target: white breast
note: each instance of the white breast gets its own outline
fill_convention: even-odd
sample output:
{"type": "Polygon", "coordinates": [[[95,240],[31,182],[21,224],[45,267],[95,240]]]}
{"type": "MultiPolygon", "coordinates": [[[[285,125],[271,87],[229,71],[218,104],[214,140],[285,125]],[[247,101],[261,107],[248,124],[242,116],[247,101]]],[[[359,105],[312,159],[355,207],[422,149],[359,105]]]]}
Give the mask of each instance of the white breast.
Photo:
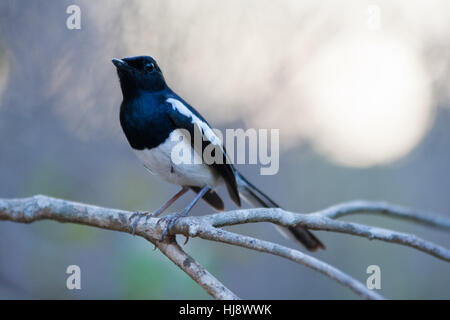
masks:
{"type": "Polygon", "coordinates": [[[153,174],[158,176],[167,182],[183,186],[195,186],[200,187],[209,186],[214,189],[217,186],[222,183],[222,179],[212,168],[205,164],[201,163],[201,159],[198,154],[193,151],[189,142],[181,139],[181,132],[178,130],[174,130],[164,143],[150,150],[146,149],[142,150],[136,150],[137,155],[145,167],[150,170],[153,174]],[[175,146],[178,150],[182,149],[190,152],[189,159],[195,159],[195,161],[184,162],[180,162],[176,155],[172,154],[175,146]]]}

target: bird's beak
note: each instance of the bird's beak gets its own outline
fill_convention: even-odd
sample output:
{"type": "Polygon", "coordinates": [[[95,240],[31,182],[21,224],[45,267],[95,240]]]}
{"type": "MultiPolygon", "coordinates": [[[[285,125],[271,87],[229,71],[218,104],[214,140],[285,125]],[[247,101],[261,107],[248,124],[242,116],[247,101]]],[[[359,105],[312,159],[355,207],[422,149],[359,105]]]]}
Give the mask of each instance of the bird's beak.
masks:
{"type": "Polygon", "coordinates": [[[129,65],[124,61],[121,59],[114,58],[113,57],[112,62],[116,67],[119,70],[125,70],[129,69],[129,65]]]}

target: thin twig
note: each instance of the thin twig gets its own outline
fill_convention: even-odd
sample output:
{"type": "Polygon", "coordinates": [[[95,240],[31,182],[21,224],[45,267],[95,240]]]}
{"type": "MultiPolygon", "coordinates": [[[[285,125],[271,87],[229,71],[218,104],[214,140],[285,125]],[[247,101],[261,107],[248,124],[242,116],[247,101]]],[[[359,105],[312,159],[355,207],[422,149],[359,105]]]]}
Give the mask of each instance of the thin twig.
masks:
{"type": "Polygon", "coordinates": [[[328,208],[314,213],[318,215],[326,216],[329,218],[335,219],[346,215],[355,214],[368,213],[399,218],[434,227],[444,229],[450,229],[450,219],[431,213],[423,212],[401,206],[389,204],[389,203],[378,201],[372,202],[370,201],[358,200],[356,201],[346,202],[335,205],[328,208]]]}

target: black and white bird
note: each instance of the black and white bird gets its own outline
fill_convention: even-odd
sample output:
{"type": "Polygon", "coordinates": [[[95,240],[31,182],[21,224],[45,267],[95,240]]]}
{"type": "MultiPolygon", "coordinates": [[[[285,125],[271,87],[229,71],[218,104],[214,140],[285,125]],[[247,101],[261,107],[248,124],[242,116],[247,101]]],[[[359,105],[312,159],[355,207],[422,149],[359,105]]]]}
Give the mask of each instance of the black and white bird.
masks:
{"type": "MultiPolygon", "coordinates": [[[[170,233],[170,227],[178,217],[186,216],[198,200],[202,199],[215,209],[220,211],[224,209],[224,203],[215,190],[219,185],[225,185],[232,200],[237,206],[241,206],[241,197],[256,207],[279,207],[276,203],[248,181],[237,171],[229,160],[220,140],[214,133],[207,121],[192,107],[178,95],[168,87],[161,70],[157,63],[152,57],[146,56],[132,57],[112,60],[117,70],[123,97],[120,109],[120,123],[129,143],[145,167],[153,174],[170,183],[181,186],[181,190],[150,216],[158,216],[179,198],[189,190],[193,190],[197,195],[182,212],[169,216],[169,228],[164,233],[170,233]],[[181,141],[185,141],[186,147],[191,152],[193,157],[203,157],[203,150],[212,144],[219,149],[223,161],[216,161],[210,164],[205,161],[193,162],[173,161],[171,154],[173,147],[181,141]],[[203,141],[197,148],[192,137],[199,133],[203,136],[203,141]],[[178,139],[186,132],[190,134],[190,139],[178,139]]],[[[308,249],[313,251],[325,247],[311,232],[301,226],[293,228],[279,228],[284,235],[299,241],[308,249]]],[[[141,213],[138,218],[145,215],[149,213],[141,213]]]]}

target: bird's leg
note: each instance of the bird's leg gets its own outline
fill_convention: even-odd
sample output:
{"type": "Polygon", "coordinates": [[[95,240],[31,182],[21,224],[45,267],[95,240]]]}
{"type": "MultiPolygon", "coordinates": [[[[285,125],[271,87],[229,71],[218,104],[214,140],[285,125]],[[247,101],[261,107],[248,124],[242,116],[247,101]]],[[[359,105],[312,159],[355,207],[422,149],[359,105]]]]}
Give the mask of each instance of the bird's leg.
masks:
{"type": "MultiPolygon", "coordinates": [[[[167,224],[163,231],[162,235],[162,239],[163,239],[167,236],[166,235],[172,233],[170,232],[173,226],[173,225],[178,218],[187,216],[190,211],[193,207],[205,194],[211,190],[212,189],[208,186],[204,186],[198,193],[195,197],[188,205],[183,211],[167,216],[161,219],[162,220],[164,219],[167,223],[167,224]]],[[[187,242],[188,238],[187,238],[185,243],[187,242]]]]}
{"type": "Polygon", "coordinates": [[[162,213],[184,194],[188,191],[187,187],[183,186],[181,190],[172,197],[169,200],[153,213],[147,212],[137,212],[132,214],[129,218],[130,222],[135,216],[136,218],[133,223],[131,228],[132,230],[132,235],[134,235],[137,224],[141,218],[145,216],[146,220],[151,217],[156,217],[160,215],[162,213]]]}
{"type": "Polygon", "coordinates": [[[171,198],[162,206],[151,215],[151,217],[156,217],[160,215],[162,213],[168,208],[178,199],[188,191],[190,189],[187,187],[183,186],[181,190],[171,198]]]}

